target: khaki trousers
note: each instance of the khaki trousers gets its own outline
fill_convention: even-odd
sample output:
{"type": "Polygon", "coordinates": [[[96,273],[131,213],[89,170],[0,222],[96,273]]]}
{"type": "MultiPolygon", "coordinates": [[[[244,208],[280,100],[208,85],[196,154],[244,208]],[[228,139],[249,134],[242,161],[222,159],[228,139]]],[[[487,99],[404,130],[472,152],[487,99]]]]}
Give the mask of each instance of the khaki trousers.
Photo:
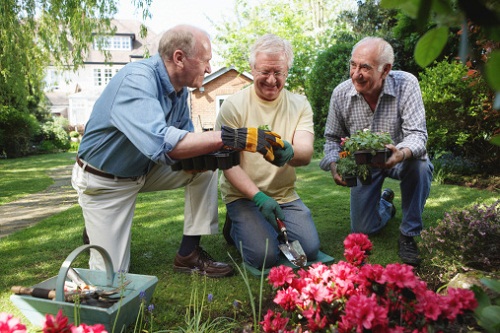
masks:
{"type": "MultiPolygon", "coordinates": [[[[95,175],[85,171],[75,162],[72,174],[72,185],[78,193],[87,232],[91,244],[103,247],[110,255],[115,272],[120,271],[127,272],[130,264],[131,227],[138,193],[168,190],[185,187],[184,222],[184,235],[199,235],[216,234],[218,230],[217,172],[208,171],[200,173],[192,174],[183,171],[173,172],[170,166],[162,165],[156,165],[147,175],[134,179],[111,179],[95,175]]],[[[100,254],[92,249],[89,262],[90,269],[97,270],[105,270],[104,262],[100,254]]]]}

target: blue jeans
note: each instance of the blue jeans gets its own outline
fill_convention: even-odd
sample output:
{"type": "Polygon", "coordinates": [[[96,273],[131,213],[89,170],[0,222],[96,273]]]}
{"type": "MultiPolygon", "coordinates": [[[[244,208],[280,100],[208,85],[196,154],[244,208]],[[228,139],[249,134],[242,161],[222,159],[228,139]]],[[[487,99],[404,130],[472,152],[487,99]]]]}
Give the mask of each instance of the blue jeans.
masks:
{"type": "Polygon", "coordinates": [[[384,169],[372,168],[372,183],[369,185],[360,185],[351,188],[350,199],[351,231],[359,233],[372,234],[376,233],[386,226],[387,222],[391,219],[391,204],[380,197],[383,183],[386,177],[398,180],[400,180],[400,185],[403,217],[400,227],[400,232],[406,236],[418,236],[423,228],[422,214],[425,204],[430,192],[433,170],[434,168],[429,159],[425,160],[411,159],[398,164],[394,167],[390,169],[384,169]]]}
{"type": "MultiPolygon", "coordinates": [[[[226,205],[228,215],[232,222],[232,226],[230,234],[240,252],[243,256],[245,262],[254,267],[261,269],[265,260],[265,269],[273,266],[280,258],[280,251],[278,247],[280,243],[278,231],[265,219],[253,201],[245,199],[239,199],[226,205]],[[267,257],[266,254],[266,239],[268,243],[267,246],[267,257]]],[[[320,244],[319,237],[309,209],[300,199],[288,203],[280,204],[285,216],[284,222],[288,231],[289,243],[297,239],[303,248],[308,260],[315,260],[317,256],[320,244]]]]}

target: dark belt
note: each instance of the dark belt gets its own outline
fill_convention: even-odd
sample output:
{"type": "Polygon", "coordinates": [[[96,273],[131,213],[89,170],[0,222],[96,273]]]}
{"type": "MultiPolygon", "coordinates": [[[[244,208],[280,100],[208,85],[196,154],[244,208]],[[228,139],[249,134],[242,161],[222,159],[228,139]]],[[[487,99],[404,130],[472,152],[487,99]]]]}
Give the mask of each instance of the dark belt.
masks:
{"type": "Polygon", "coordinates": [[[94,168],[87,164],[86,167],[83,161],[77,156],[76,159],[77,164],[83,169],[83,170],[95,175],[111,179],[130,179],[133,177],[123,177],[115,176],[111,174],[103,172],[94,168]]]}

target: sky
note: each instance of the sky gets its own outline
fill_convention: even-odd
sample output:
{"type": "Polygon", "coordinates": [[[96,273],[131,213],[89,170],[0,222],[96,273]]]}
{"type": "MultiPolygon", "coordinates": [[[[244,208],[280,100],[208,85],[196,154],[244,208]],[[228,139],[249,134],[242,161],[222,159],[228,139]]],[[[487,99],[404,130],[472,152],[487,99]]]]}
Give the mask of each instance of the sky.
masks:
{"type": "MultiPolygon", "coordinates": [[[[178,24],[185,23],[191,24],[199,27],[205,30],[214,38],[216,31],[210,23],[206,16],[216,22],[221,22],[224,17],[230,17],[234,11],[234,0],[152,0],[150,10],[153,19],[146,21],[146,25],[156,33],[160,33],[178,24]]],[[[118,7],[118,13],[114,18],[121,19],[136,19],[142,22],[142,13],[136,10],[132,4],[133,0],[119,0],[118,7]]]]}

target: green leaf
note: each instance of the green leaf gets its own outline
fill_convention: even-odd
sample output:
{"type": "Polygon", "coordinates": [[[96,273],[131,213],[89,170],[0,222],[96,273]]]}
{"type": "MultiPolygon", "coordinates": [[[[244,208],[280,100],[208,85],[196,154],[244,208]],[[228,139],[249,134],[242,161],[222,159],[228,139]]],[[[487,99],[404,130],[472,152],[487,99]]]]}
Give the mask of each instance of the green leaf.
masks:
{"type": "Polygon", "coordinates": [[[490,289],[495,292],[500,293],[500,281],[498,280],[491,279],[485,278],[483,278],[480,280],[482,284],[483,284],[490,289]]]}
{"type": "Polygon", "coordinates": [[[432,0],[421,0],[420,6],[418,10],[417,18],[416,23],[420,31],[424,30],[427,24],[429,17],[432,4],[432,0]]]}
{"type": "Polygon", "coordinates": [[[491,88],[496,91],[500,91],[500,75],[498,75],[500,72],[500,50],[494,50],[490,55],[488,61],[485,66],[485,73],[486,79],[491,88]]]}
{"type": "Polygon", "coordinates": [[[419,10],[420,4],[420,0],[382,0],[379,5],[383,8],[389,9],[393,8],[396,9],[400,9],[408,16],[413,19],[416,19],[419,10]]]}
{"type": "Polygon", "coordinates": [[[481,287],[475,285],[471,287],[471,288],[475,295],[475,297],[478,303],[478,308],[477,306],[476,313],[479,315],[483,308],[488,307],[486,306],[491,306],[491,301],[486,293],[481,287]]]}
{"type": "Polygon", "coordinates": [[[497,332],[500,327],[500,306],[489,306],[484,308],[481,312],[479,316],[479,324],[483,327],[489,332],[497,332]]]}
{"type": "Polygon", "coordinates": [[[500,135],[496,135],[492,137],[490,141],[490,143],[494,144],[495,145],[500,146],[500,135]]]}
{"type": "Polygon", "coordinates": [[[415,60],[420,67],[425,67],[431,64],[441,53],[446,44],[448,37],[448,28],[443,26],[444,27],[437,27],[430,30],[421,37],[417,43],[414,54],[415,60]]]}

